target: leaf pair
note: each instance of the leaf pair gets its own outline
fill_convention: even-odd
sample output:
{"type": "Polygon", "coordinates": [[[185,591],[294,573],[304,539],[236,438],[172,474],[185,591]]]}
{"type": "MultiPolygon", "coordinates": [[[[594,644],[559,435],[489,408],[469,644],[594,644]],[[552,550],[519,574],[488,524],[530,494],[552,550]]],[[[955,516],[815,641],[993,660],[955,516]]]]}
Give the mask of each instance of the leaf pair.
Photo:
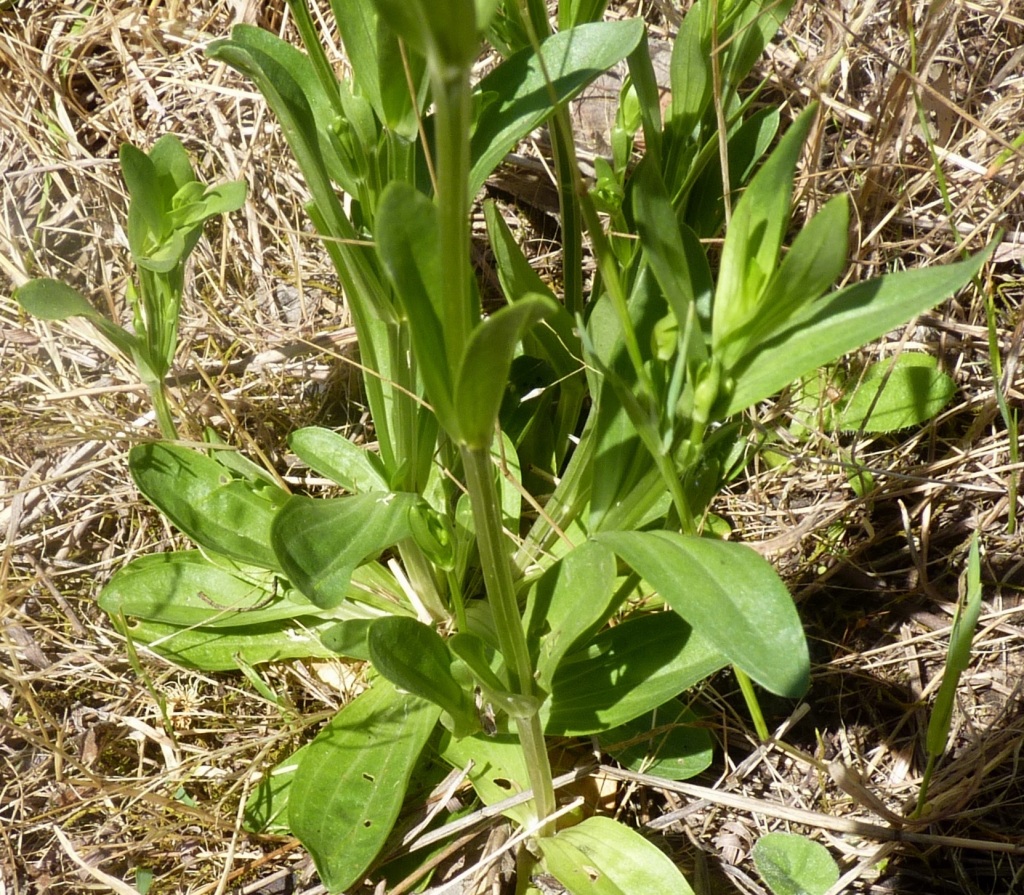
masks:
{"type": "Polygon", "coordinates": [[[158,273],[167,273],[183,262],[192,251],[200,236],[203,223],[212,217],[240,209],[245,200],[246,184],[239,181],[208,187],[197,181],[187,153],[176,136],[167,134],[156,141],[147,155],[130,144],[122,144],[119,154],[122,170],[130,196],[127,233],[133,259],[139,266],[158,273]]]}

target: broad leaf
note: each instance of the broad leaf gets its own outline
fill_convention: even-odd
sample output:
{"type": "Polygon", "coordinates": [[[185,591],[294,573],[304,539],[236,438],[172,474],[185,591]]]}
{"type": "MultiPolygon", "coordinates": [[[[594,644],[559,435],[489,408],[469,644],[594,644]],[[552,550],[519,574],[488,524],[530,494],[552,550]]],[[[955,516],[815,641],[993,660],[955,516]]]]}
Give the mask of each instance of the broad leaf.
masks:
{"type": "MultiPolygon", "coordinates": [[[[517,737],[510,735],[487,736],[483,734],[457,739],[447,732],[441,737],[440,748],[441,757],[455,768],[468,771],[468,776],[479,798],[487,805],[491,805],[526,791],[530,788],[529,775],[525,762],[524,754],[517,737]]],[[[531,802],[509,808],[503,813],[523,827],[536,821],[536,813],[531,802]]]]}
{"type": "Polygon", "coordinates": [[[551,694],[540,710],[546,732],[555,735],[589,735],[621,725],[663,704],[722,668],[729,661],[677,615],[665,612],[635,618],[602,632],[585,647],[566,655],[551,681],[551,694]]]}
{"type": "Polygon", "coordinates": [[[528,642],[535,661],[538,686],[546,690],[550,687],[552,677],[565,654],[588,632],[596,632],[616,608],[616,568],[614,554],[607,548],[595,542],[587,542],[573,550],[544,573],[530,589],[524,619],[528,642]]]}
{"type": "Polygon", "coordinates": [[[790,698],[801,697],[809,684],[809,657],[806,639],[793,600],[774,568],[754,550],[737,543],[687,536],[667,531],[611,532],[598,535],[596,540],[609,546],[653,587],[661,597],[725,658],[773,693],[790,698]]]}
{"type": "Polygon", "coordinates": [[[821,298],[797,314],[786,328],[743,357],[728,373],[734,381],[733,387],[716,409],[719,417],[731,416],[776,393],[803,375],[864,345],[933,307],[965,285],[976,275],[996,247],[994,243],[968,260],[945,266],[905,271],[851,286],[821,298]]]}
{"type": "Polygon", "coordinates": [[[129,462],[132,477],[142,493],[182,531],[203,547],[245,563],[271,569],[280,568],[270,541],[271,523],[276,512],[288,498],[287,493],[278,487],[237,478],[223,465],[205,454],[173,444],[157,443],[137,446],[130,451],[129,462]]]}
{"type": "Polygon", "coordinates": [[[870,366],[856,382],[855,390],[839,411],[835,428],[848,431],[854,430],[872,433],[886,433],[918,425],[936,416],[949,402],[956,390],[955,382],[938,368],[938,360],[930,355],[906,351],[893,359],[878,362],[870,366]]]}
{"type": "Polygon", "coordinates": [[[337,623],[324,631],[321,636],[321,640],[324,646],[339,656],[364,661],[369,661],[370,657],[368,641],[369,629],[377,619],[351,619],[337,623]]]}
{"type": "Polygon", "coordinates": [[[481,80],[476,89],[479,96],[498,98],[483,108],[472,137],[471,154],[470,194],[474,196],[496,167],[519,141],[543,122],[553,111],[552,90],[557,103],[569,100],[604,71],[621,61],[636,47],[643,33],[643,22],[638,19],[587,24],[553,34],[540,45],[542,63],[530,48],[516,53],[481,80]]]}
{"type": "Polygon", "coordinates": [[[14,296],[21,306],[32,315],[44,320],[63,320],[78,316],[87,318],[116,348],[129,357],[133,357],[140,347],[138,340],[119,326],[109,321],[98,311],[78,291],[58,280],[50,278],[38,278],[29,281],[15,291],[14,296]]]}
{"type": "Polygon", "coordinates": [[[693,895],[693,891],[677,868],[663,851],[632,829],[608,817],[593,816],[550,837],[537,839],[545,869],[558,879],[571,895],[638,895],[644,893],[663,895],[693,895]]]}
{"type": "Polygon", "coordinates": [[[155,652],[178,665],[208,671],[238,670],[241,664],[254,665],[269,662],[279,662],[297,658],[331,658],[334,654],[321,644],[320,633],[335,622],[308,616],[298,621],[288,619],[237,628],[205,627],[191,628],[140,619],[128,619],[125,633],[134,641],[146,644],[155,652]]]}
{"type": "Polygon", "coordinates": [[[410,510],[418,505],[420,498],[414,494],[370,492],[365,494],[331,499],[317,499],[293,495],[274,518],[271,531],[273,548],[281,567],[295,586],[322,609],[336,606],[344,600],[351,576],[356,568],[412,534],[412,525],[409,518],[410,510]]]}
{"type": "Polygon", "coordinates": [[[666,779],[681,780],[692,778],[710,767],[713,757],[713,741],[709,730],[698,725],[698,717],[676,699],[619,727],[599,733],[598,737],[601,747],[627,768],[666,779]]]}
{"type": "Polygon", "coordinates": [[[400,694],[390,682],[381,679],[339,712],[309,744],[293,780],[288,797],[288,825],[311,854],[322,880],[331,892],[340,892],[359,880],[383,846],[399,814],[413,770],[441,712],[436,705],[414,696],[400,694]]]}
{"type": "Polygon", "coordinates": [[[825,847],[801,835],[781,832],[765,834],[756,842],[752,851],[755,866],[774,895],[823,895],[835,885],[839,878],[838,866],[825,847]]]}
{"type": "Polygon", "coordinates": [[[388,483],[385,469],[377,454],[352,442],[334,431],[318,427],[308,427],[295,431],[288,439],[289,445],[299,458],[314,470],[354,493],[388,491],[388,483]]]}
{"type": "Polygon", "coordinates": [[[453,657],[444,641],[434,629],[412,618],[395,616],[377,620],[369,629],[368,644],[370,659],[378,672],[403,691],[433,702],[450,715],[455,724],[455,735],[462,737],[480,728],[472,696],[456,679],[452,672],[453,657]]]}
{"type": "Polygon", "coordinates": [[[201,551],[178,551],[140,557],[119,570],[104,588],[99,598],[99,606],[110,615],[141,618],[172,625],[226,628],[242,628],[273,621],[318,614],[320,610],[292,588],[279,591],[274,575],[262,570],[247,570],[245,576],[213,563],[201,551]]]}

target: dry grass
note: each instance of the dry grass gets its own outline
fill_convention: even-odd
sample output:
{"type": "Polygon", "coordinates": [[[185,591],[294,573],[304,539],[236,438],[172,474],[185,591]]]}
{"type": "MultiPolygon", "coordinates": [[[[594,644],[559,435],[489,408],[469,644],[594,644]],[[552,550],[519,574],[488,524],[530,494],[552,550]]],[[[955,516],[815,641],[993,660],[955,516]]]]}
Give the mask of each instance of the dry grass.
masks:
{"type": "MultiPolygon", "coordinates": [[[[240,674],[192,675],[130,650],[94,605],[99,586],[129,557],[169,547],[177,536],[133,493],[123,459],[130,444],[157,434],[135,380],[83,324],[42,325],[19,312],[9,292],[28,275],[47,274],[73,282],[122,319],[128,261],[122,227],[126,202],[115,159],[120,141],[145,145],[167,130],[180,135],[206,179],[247,178],[253,201],[209,231],[197,254],[182,326],[180,407],[194,429],[207,423],[288,473],[283,437],[312,420],[358,424],[362,411],[345,403],[349,333],[331,275],[300,211],[301,186],[262,103],[247,84],[203,58],[202,46],[242,17],[278,31],[286,20],[283,1],[212,0],[137,7],[118,1],[37,0],[0,13],[0,568],[0,893],[128,891],[137,869],[155,870],[157,892],[260,891],[283,873],[308,869],[295,842],[243,833],[237,811],[255,772],[283,753],[345,698],[302,662],[260,670],[280,705],[263,698],[240,674]]],[[[814,637],[814,685],[803,714],[774,749],[759,748],[726,677],[702,693],[721,742],[718,779],[681,794],[652,781],[632,782],[621,793],[624,815],[667,833],[701,892],[757,892],[748,850],[759,832],[782,827],[813,832],[843,860],[843,892],[1015,892],[1024,873],[1024,794],[1016,772],[1023,726],[1019,688],[1023,666],[1021,536],[1011,533],[1009,437],[997,412],[984,306],[994,298],[1007,400],[1021,406],[1017,360],[1022,330],[1024,157],[1017,146],[1024,103],[1024,3],[861,0],[825,5],[804,0],[765,63],[770,99],[794,112],[819,95],[828,108],[803,185],[808,211],[839,190],[850,192],[857,212],[851,278],[944,260],[1006,228],[1007,238],[981,284],[867,353],[875,358],[916,347],[935,352],[959,385],[955,403],[922,431],[870,442],[818,432],[788,447],[790,462],[772,467],[757,462],[717,510],[776,558],[794,588],[814,637]],[[889,822],[915,798],[928,700],[937,686],[968,537],[982,535],[986,605],[971,666],[960,688],[952,750],[933,786],[940,809],[932,824],[895,834],[889,822]],[[872,468],[878,487],[865,501],[855,497],[843,468],[852,458],[872,468]]],[[[793,410],[783,399],[756,420],[767,434],[786,431],[793,410]]],[[[793,708],[773,705],[779,724],[793,708]]]]}

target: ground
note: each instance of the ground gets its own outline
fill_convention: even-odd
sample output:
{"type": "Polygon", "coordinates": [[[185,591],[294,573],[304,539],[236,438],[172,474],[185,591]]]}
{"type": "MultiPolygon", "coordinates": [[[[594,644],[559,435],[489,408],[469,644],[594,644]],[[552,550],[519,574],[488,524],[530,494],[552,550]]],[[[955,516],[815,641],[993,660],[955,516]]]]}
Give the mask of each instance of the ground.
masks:
{"type": "MultiPolygon", "coordinates": [[[[153,892],[316,891],[301,847],[289,838],[250,835],[241,829],[239,806],[259,773],[317,728],[357,684],[358,672],[332,663],[289,663],[260,670],[271,701],[239,673],[202,675],[176,669],[125,642],[94,602],[103,582],[132,556],[168,548],[180,538],[137,494],[125,470],[128,447],[158,434],[134,375],[84,323],[44,324],[21,313],[10,292],[30,274],[64,277],[122,320],[129,262],[123,228],[126,199],[115,157],[123,140],[145,147],[168,130],[180,135],[206,179],[246,178],[251,188],[246,209],[211,225],[196,254],[183,320],[176,399],[195,429],[207,423],[294,482],[306,480],[285,447],[287,433],[313,421],[357,431],[366,421],[353,397],[352,340],[341,296],[301,208],[302,186],[263,103],[247,83],[203,56],[203,46],[243,19],[279,32],[290,24],[281,0],[207,0],[140,5],[113,0],[0,4],[0,679],[0,892],[136,891],[153,870],[153,892]]],[[[776,744],[760,747],[728,674],[695,694],[719,742],[713,771],[681,793],[657,782],[602,777],[603,795],[679,857],[698,892],[761,892],[748,853],[758,834],[778,828],[807,832],[829,847],[845,874],[835,892],[1000,893],[1018,890],[1024,870],[1024,795],[1017,770],[1024,726],[1019,689],[1024,658],[1024,576],[1016,494],[1021,468],[996,397],[1000,389],[1014,415],[1022,402],[1017,360],[1024,323],[1021,111],[1024,106],[1024,2],[849,0],[829,5],[800,0],[758,71],[769,83],[760,101],[776,103],[787,120],[816,97],[827,109],[802,170],[799,218],[839,191],[849,193],[855,213],[849,279],[944,262],[1006,230],[994,261],[972,288],[846,363],[852,376],[871,361],[913,348],[932,353],[957,384],[954,399],[926,426],[875,438],[833,432],[793,394],[763,405],[751,421],[767,445],[713,509],[778,565],[797,599],[813,644],[813,685],[804,704],[768,704],[769,722],[782,729],[776,744]],[[892,826],[914,803],[924,769],[923,738],[944,662],[969,540],[981,539],[984,607],[970,663],[958,690],[949,750],[930,785],[935,806],[927,824],[892,826]],[[855,460],[870,469],[874,487],[857,494],[847,470],[855,460]]],[[[520,196],[520,222],[537,262],[558,278],[548,209],[520,196]]],[[[652,6],[612,2],[612,15],[644,14],[656,37],[670,39],[677,5],[661,0],[652,6]]],[[[507,198],[528,175],[512,166],[492,188],[507,198]]]]}

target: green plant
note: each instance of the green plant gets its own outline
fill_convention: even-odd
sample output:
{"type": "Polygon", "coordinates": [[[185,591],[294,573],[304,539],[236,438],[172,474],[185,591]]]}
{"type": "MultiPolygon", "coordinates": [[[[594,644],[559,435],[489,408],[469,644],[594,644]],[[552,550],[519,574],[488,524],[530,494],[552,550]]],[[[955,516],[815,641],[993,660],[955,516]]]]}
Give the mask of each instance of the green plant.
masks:
{"type": "MultiPolygon", "coordinates": [[[[140,491],[200,548],[138,559],[115,574],[99,601],[129,636],[177,662],[213,670],[308,655],[340,655],[371,662],[368,688],[258,786],[246,808],[249,823],[299,835],[331,891],[345,890],[383,857],[412,780],[437,775],[440,761],[464,769],[482,802],[493,805],[520,791],[533,797],[504,811],[522,829],[518,881],[525,892],[538,868],[554,875],[572,892],[689,892],[674,864],[635,830],[556,802],[546,737],[596,735],[611,753],[635,762],[634,739],[689,720],[678,697],[718,670],[732,665],[762,732],[755,686],[795,699],[809,686],[809,653],[793,602],[775,570],[753,550],[702,531],[709,505],[743,447],[739,414],[798,379],[936,304],[975,275],[987,253],[942,269],[910,271],[828,292],[846,264],[847,199],[831,200],[781,252],[790,224],[794,171],[817,109],[803,112],[776,143],[778,113],[756,110],[738,88],[791,4],[696,2],[684,20],[672,56],[672,97],[663,115],[640,21],[597,22],[603,3],[562,3],[559,32],[549,34],[544,3],[509,0],[332,0],[353,75],[338,82],[303,1],[290,3],[306,52],[244,24],[208,52],[254,80],[278,118],[311,194],[308,210],[339,273],[357,330],[378,448],[375,452],[324,429],[299,429],[290,440],[295,454],[346,492],[326,499],[288,493],[267,473],[233,452],[157,442],[132,449],[130,467],[140,491]],[[471,198],[516,141],[550,119],[567,245],[588,236],[598,268],[591,289],[570,271],[564,304],[541,282],[493,206],[485,215],[507,304],[484,317],[469,261],[471,198]],[[604,165],[597,198],[579,184],[564,104],[602,70],[627,58],[632,86],[623,96],[613,164],[604,165]],[[475,86],[469,77],[485,37],[507,57],[475,86]],[[627,240],[604,229],[596,199],[637,238],[627,240]],[[730,218],[715,271],[700,238],[719,235],[730,218]],[[636,126],[643,127],[646,153],[634,166],[629,162],[636,126]]],[[[660,742],[681,776],[705,767],[711,739],[698,727],[660,742]]]]}
{"type": "Polygon", "coordinates": [[[753,858],[757,870],[775,895],[822,895],[836,884],[839,878],[838,867],[826,848],[818,843],[796,834],[774,832],[761,837],[753,848],[753,858]]]}
{"type": "Polygon", "coordinates": [[[961,595],[954,614],[945,668],[929,721],[926,739],[927,763],[918,796],[914,817],[920,817],[925,812],[930,781],[935,768],[945,753],[951,727],[956,690],[961,676],[969,665],[972,643],[982,605],[982,593],[980,575],[980,554],[977,534],[970,544],[966,573],[961,582],[961,595]]]}
{"type": "Polygon", "coordinates": [[[84,316],[122,353],[133,360],[140,377],[148,389],[164,438],[176,438],[176,428],[166,394],[165,379],[173,362],[178,342],[178,321],[184,288],[186,261],[200,239],[204,223],[212,217],[242,208],[247,189],[243,180],[208,187],[197,179],[186,151],[176,136],[166,135],[158,140],[147,155],[130,144],[122,144],[119,155],[121,167],[130,195],[127,226],[129,248],[138,272],[138,281],[129,283],[127,298],[133,314],[133,334],[105,318],[80,292],[53,278],[37,278],[17,289],[16,299],[29,312],[43,319],[56,320],[84,316]]]}

